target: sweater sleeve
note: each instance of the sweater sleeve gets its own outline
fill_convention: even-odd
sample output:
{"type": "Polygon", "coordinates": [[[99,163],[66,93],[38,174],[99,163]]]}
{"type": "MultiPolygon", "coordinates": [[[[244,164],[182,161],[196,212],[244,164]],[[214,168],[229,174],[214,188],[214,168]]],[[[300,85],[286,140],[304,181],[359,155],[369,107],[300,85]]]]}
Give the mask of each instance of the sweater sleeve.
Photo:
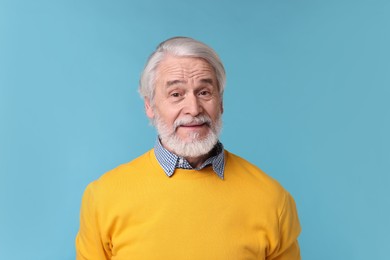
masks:
{"type": "Polygon", "coordinates": [[[101,233],[99,229],[96,199],[94,195],[93,188],[94,183],[92,183],[87,186],[83,196],[82,201],[80,212],[80,224],[79,231],[76,237],[76,259],[81,260],[110,259],[110,254],[109,250],[102,240],[101,233]]]}
{"type": "Polygon", "coordinates": [[[286,192],[284,206],[281,212],[279,219],[279,245],[277,250],[267,259],[271,260],[301,260],[300,251],[298,241],[298,237],[301,231],[301,227],[299,221],[296,206],[294,200],[290,194],[286,192]]]}

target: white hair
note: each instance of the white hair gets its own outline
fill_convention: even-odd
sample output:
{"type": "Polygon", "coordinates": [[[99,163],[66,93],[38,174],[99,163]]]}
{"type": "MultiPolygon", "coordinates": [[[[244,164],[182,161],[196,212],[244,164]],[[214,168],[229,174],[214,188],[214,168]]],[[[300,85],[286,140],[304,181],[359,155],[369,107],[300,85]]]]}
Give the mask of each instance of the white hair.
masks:
{"type": "Polygon", "coordinates": [[[158,66],[167,54],[168,54],[180,57],[188,57],[201,58],[205,60],[213,67],[218,83],[218,89],[222,100],[226,78],[225,69],[219,57],[215,51],[204,43],[188,37],[173,37],[159,44],[156,49],[149,58],[141,75],[139,88],[139,92],[142,98],[147,98],[151,101],[153,101],[155,90],[156,71],[158,66]]]}

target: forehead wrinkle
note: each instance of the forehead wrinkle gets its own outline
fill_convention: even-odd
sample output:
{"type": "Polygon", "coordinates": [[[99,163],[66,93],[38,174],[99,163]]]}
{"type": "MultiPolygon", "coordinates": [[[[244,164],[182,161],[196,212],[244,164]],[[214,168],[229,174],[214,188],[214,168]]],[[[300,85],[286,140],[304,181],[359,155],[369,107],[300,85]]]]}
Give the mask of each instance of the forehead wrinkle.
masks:
{"type": "Polygon", "coordinates": [[[164,81],[166,86],[171,86],[175,84],[186,83],[189,81],[187,80],[194,81],[198,80],[204,83],[214,83],[216,76],[214,70],[208,62],[204,61],[200,62],[199,63],[200,59],[192,63],[184,62],[184,63],[179,60],[175,62],[162,62],[159,67],[157,76],[164,81]]]}
{"type": "Polygon", "coordinates": [[[210,76],[213,76],[212,71],[210,69],[206,68],[203,68],[199,69],[195,69],[191,71],[188,72],[189,79],[190,78],[196,79],[199,78],[210,78],[210,76]]]}

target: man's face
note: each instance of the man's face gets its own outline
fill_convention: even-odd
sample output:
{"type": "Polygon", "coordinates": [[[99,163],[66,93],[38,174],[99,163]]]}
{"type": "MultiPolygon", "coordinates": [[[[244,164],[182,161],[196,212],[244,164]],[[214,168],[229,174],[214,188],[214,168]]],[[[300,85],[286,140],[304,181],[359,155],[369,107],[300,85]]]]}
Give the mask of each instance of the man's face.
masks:
{"type": "Polygon", "coordinates": [[[167,56],[159,65],[157,69],[155,87],[155,95],[152,105],[149,100],[145,100],[145,104],[147,116],[154,122],[160,137],[162,143],[167,149],[185,157],[195,157],[203,155],[211,150],[217,141],[221,126],[222,102],[218,88],[218,84],[214,70],[210,64],[203,59],[197,58],[167,56]]]}

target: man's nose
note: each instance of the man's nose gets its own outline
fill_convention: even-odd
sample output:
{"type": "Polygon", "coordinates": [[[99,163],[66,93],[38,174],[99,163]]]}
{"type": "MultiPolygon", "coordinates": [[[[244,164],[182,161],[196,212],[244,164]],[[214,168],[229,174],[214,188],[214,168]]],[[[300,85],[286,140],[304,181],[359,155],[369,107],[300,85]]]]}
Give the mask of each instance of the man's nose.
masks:
{"type": "Polygon", "coordinates": [[[183,112],[192,116],[196,116],[202,113],[202,107],[197,95],[195,94],[187,94],[185,99],[186,99],[184,110],[183,112]]]}

